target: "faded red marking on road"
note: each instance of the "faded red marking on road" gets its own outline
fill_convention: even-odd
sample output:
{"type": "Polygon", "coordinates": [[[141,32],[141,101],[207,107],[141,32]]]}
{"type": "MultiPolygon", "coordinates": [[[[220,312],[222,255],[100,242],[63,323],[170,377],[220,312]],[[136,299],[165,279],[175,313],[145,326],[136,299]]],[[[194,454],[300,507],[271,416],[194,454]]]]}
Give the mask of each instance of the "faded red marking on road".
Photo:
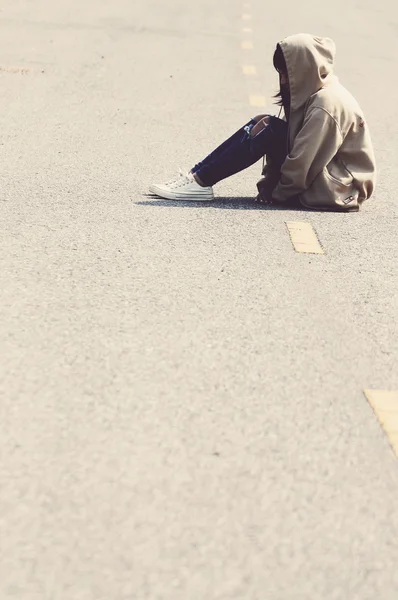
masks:
{"type": "Polygon", "coordinates": [[[0,67],[0,71],[14,74],[22,74],[24,75],[29,73],[29,69],[25,68],[13,67],[0,67]]]}

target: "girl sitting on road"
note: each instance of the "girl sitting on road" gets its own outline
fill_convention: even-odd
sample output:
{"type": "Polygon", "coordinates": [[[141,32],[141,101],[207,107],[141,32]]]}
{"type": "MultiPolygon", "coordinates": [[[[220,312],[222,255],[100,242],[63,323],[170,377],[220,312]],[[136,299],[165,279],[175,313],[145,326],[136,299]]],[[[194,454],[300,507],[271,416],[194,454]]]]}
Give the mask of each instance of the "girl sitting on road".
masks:
{"type": "Polygon", "coordinates": [[[213,186],[220,181],[250,166],[265,156],[266,162],[262,178],[258,183],[258,201],[266,204],[298,201],[306,207],[326,210],[357,211],[362,202],[371,196],[375,183],[375,158],[369,133],[361,110],[355,99],[339,82],[333,71],[335,44],[331,39],[299,34],[287,38],[278,43],[272,60],[280,78],[279,103],[284,107],[285,119],[267,115],[257,115],[190,170],[165,184],[151,184],[150,193],[170,200],[193,201],[210,201],[214,199],[213,186]]]}

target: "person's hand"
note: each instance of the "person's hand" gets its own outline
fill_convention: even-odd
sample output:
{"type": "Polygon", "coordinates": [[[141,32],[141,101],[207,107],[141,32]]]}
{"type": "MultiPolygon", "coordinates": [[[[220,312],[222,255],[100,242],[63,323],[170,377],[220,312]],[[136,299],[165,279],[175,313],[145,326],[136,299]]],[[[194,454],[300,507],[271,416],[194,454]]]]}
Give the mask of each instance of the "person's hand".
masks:
{"type": "Polygon", "coordinates": [[[257,123],[264,118],[268,116],[267,114],[259,114],[261,115],[257,115],[251,119],[254,120],[256,124],[257,123]]]}
{"type": "Polygon", "coordinates": [[[261,116],[256,122],[256,123],[251,130],[251,136],[254,137],[269,125],[269,117],[266,115],[258,115],[260,116],[254,118],[256,119],[261,116]]]}

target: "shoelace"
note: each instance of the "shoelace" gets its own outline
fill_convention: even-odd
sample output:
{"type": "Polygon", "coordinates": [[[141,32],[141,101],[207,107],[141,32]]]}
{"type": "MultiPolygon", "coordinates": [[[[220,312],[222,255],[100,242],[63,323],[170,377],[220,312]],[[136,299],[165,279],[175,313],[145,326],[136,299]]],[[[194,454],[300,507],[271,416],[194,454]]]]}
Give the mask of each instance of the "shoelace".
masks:
{"type": "Polygon", "coordinates": [[[183,169],[179,169],[178,175],[173,177],[172,179],[164,183],[166,184],[163,184],[169,187],[173,186],[178,183],[178,185],[181,181],[181,178],[186,176],[186,174],[181,170],[183,169]]]}
{"type": "Polygon", "coordinates": [[[180,168],[179,176],[167,184],[171,188],[176,188],[181,187],[190,182],[190,178],[187,174],[182,172],[180,168]]]}

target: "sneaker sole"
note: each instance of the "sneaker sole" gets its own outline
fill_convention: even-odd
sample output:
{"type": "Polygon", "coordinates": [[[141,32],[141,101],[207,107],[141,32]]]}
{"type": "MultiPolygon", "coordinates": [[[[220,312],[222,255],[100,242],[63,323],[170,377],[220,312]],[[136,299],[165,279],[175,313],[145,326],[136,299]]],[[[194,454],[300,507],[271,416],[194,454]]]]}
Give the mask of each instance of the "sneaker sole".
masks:
{"type": "Polygon", "coordinates": [[[183,201],[202,202],[206,202],[214,200],[214,196],[213,192],[207,192],[196,194],[186,194],[174,192],[169,192],[165,190],[160,190],[155,186],[153,185],[149,187],[149,191],[157,196],[168,200],[183,201]]]}

